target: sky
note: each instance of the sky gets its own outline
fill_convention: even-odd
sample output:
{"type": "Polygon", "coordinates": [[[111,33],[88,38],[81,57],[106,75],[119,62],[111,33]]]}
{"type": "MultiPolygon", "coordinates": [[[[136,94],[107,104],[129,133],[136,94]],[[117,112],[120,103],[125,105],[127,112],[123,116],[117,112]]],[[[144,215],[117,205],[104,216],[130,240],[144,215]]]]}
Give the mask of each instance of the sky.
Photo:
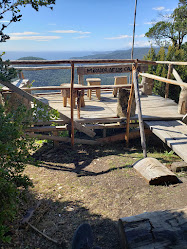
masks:
{"type": "MultiPolygon", "coordinates": [[[[34,10],[29,5],[21,9],[22,21],[10,24],[5,33],[10,35],[11,39],[1,45],[0,51],[108,51],[124,49],[129,49],[132,45],[132,41],[134,14],[135,0],[57,0],[52,10],[45,7],[40,8],[38,12],[34,10]]],[[[171,14],[178,4],[178,0],[138,0],[137,6],[136,27],[135,47],[143,47],[150,46],[151,41],[144,37],[145,33],[151,28],[154,23],[162,19],[164,15],[171,14]]],[[[9,19],[9,14],[0,22],[6,24],[9,19]]]]}

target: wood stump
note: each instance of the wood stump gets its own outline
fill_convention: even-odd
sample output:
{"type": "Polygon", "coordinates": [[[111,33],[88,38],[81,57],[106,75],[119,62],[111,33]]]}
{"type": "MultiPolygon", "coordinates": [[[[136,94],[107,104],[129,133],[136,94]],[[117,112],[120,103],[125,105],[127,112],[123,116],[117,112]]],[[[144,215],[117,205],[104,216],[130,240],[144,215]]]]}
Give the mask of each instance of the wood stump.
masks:
{"type": "MultiPolygon", "coordinates": [[[[130,91],[125,89],[119,89],[118,101],[117,106],[117,116],[120,117],[126,117],[128,104],[129,97],[130,91]]],[[[134,95],[132,103],[130,116],[134,116],[135,115],[136,105],[135,101],[135,97],[134,95]]]]}
{"type": "Polygon", "coordinates": [[[154,80],[149,78],[143,77],[142,78],[141,84],[143,85],[142,93],[145,95],[152,95],[152,91],[154,83],[154,80]]]}
{"type": "Polygon", "coordinates": [[[121,218],[118,223],[119,230],[121,241],[122,249],[164,249],[168,248],[177,249],[182,249],[187,248],[187,235],[186,237],[187,229],[187,207],[183,208],[184,209],[169,210],[150,212],[146,212],[142,214],[134,216],[121,218]]]}
{"type": "Polygon", "coordinates": [[[181,90],[179,98],[178,109],[178,113],[181,114],[186,114],[187,112],[187,88],[183,87],[181,87],[181,90]]]}
{"type": "Polygon", "coordinates": [[[147,182],[151,185],[163,185],[173,183],[178,183],[179,181],[176,175],[172,172],[165,166],[156,159],[155,158],[147,157],[136,162],[133,166],[134,169],[143,177],[144,177],[147,182]]]}

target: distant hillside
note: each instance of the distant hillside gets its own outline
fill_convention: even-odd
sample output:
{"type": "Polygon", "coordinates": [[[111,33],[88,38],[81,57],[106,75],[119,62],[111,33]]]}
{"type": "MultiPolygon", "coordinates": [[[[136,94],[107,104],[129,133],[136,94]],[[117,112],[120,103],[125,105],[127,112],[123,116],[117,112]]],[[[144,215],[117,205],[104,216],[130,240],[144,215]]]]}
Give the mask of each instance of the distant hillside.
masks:
{"type": "Polygon", "coordinates": [[[47,60],[45,59],[40,57],[26,56],[27,57],[22,57],[17,60],[47,60]]]}
{"type": "MultiPolygon", "coordinates": [[[[53,70],[31,71],[23,71],[25,78],[29,79],[31,83],[32,82],[33,82],[33,86],[58,86],[63,83],[70,83],[71,77],[71,70],[67,69],[63,70],[53,70]]],[[[73,59],[129,59],[131,56],[131,49],[127,50],[121,50],[110,52],[106,52],[94,54],[88,56],[78,57],[73,57],[73,59]]],[[[113,84],[114,82],[114,76],[116,76],[120,75],[120,74],[100,74],[96,75],[89,75],[89,77],[97,77],[101,78],[102,85],[103,84],[113,84]]],[[[144,55],[148,54],[149,48],[135,48],[134,51],[134,58],[137,59],[143,59],[144,55]]],[[[38,57],[26,56],[28,57],[23,57],[18,60],[45,60],[42,58],[38,57]]],[[[78,81],[76,70],[75,71],[75,83],[79,82],[78,81]]],[[[125,74],[121,74],[121,75],[125,75],[129,76],[128,72],[125,74]]],[[[157,54],[159,48],[155,49],[157,54]]],[[[84,78],[86,79],[86,75],[84,78]]],[[[86,85],[86,81],[85,82],[86,85]]]]}
{"type": "MultiPolygon", "coordinates": [[[[73,59],[130,59],[131,57],[131,49],[127,49],[129,50],[119,50],[111,52],[106,52],[98,54],[85,56],[81,57],[73,57],[73,59]]],[[[144,55],[146,55],[148,52],[150,48],[146,47],[141,47],[143,48],[134,48],[134,59],[143,59],[144,55]]],[[[156,53],[158,53],[159,49],[160,48],[155,48],[156,53]]]]}

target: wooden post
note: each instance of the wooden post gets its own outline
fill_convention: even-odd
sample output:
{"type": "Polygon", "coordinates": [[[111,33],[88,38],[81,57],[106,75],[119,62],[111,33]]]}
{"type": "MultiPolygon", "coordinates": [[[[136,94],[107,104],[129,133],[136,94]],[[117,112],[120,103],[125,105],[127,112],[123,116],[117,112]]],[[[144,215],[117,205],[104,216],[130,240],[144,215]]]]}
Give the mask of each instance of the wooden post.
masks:
{"type": "Polygon", "coordinates": [[[139,124],[141,140],[141,143],[143,151],[144,158],[148,157],[147,156],[146,147],[146,143],[144,130],[144,126],[142,116],[141,106],[139,90],[138,79],[138,73],[136,67],[135,67],[133,71],[133,80],[135,92],[136,108],[137,106],[138,116],[139,124]]]}
{"type": "MultiPolygon", "coordinates": [[[[173,68],[173,65],[171,64],[169,64],[168,72],[167,77],[167,79],[170,79],[171,77],[172,72],[173,68]]],[[[165,98],[168,98],[169,92],[169,85],[170,84],[166,83],[165,92],[165,98]]]]}
{"type": "Polygon", "coordinates": [[[74,146],[74,116],[73,118],[74,112],[74,100],[73,95],[74,79],[74,62],[71,62],[71,82],[70,95],[71,111],[71,145],[74,146]]]}
{"type": "MultiPolygon", "coordinates": [[[[129,144],[129,135],[130,119],[130,115],[132,103],[134,92],[133,76],[133,74],[131,74],[132,76],[131,88],[129,96],[127,111],[126,127],[126,131],[125,138],[127,147],[129,144]]],[[[137,67],[137,65],[134,66],[137,67]]]]}
{"type": "Polygon", "coordinates": [[[81,101],[81,94],[82,96],[81,91],[77,91],[77,118],[80,119],[80,115],[81,101]]]}
{"type": "Polygon", "coordinates": [[[83,85],[84,85],[84,75],[80,74],[78,74],[78,84],[83,85]]]}
{"type": "MultiPolygon", "coordinates": [[[[54,147],[57,148],[59,145],[59,141],[53,140],[54,147]]],[[[57,136],[56,137],[58,136],[58,131],[53,131],[53,136],[57,136]]]]}

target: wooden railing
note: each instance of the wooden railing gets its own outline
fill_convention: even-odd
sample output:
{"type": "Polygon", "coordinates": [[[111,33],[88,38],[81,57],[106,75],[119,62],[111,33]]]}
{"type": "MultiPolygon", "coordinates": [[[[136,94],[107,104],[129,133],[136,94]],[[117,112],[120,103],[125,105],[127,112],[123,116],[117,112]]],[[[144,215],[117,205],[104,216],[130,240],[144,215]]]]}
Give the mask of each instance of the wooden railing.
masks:
{"type": "MultiPolygon", "coordinates": [[[[145,141],[145,137],[144,133],[142,116],[141,111],[141,104],[139,95],[138,74],[144,77],[164,82],[167,84],[172,84],[182,86],[187,88],[187,83],[183,82],[178,74],[174,68],[173,70],[173,65],[187,65],[187,62],[181,62],[159,61],[146,61],[142,60],[118,59],[110,59],[112,60],[104,59],[98,60],[49,60],[51,61],[45,60],[28,60],[10,61],[10,65],[50,65],[51,66],[34,67],[22,67],[18,66],[17,69],[22,70],[37,70],[66,69],[71,69],[70,95],[71,109],[71,141],[72,147],[74,144],[74,124],[73,95],[73,91],[75,87],[74,83],[75,69],[78,65],[89,64],[106,64],[110,65],[115,64],[120,64],[131,63],[132,67],[132,76],[133,74],[131,85],[131,89],[129,97],[127,113],[126,141],[128,144],[129,138],[129,133],[130,113],[132,100],[133,96],[134,88],[135,85],[136,98],[136,102],[138,109],[139,120],[140,130],[142,141],[142,146],[144,151],[144,155],[146,154],[145,141]],[[143,64],[148,65],[169,64],[169,69],[167,79],[162,77],[157,76],[145,73],[138,73],[138,66],[143,64]],[[172,72],[176,80],[170,80],[172,72]],[[58,64],[67,64],[64,66],[56,66],[58,64]],[[52,67],[51,65],[56,65],[52,67]]],[[[27,95],[22,93],[25,92],[21,90],[20,92],[14,87],[4,84],[12,90],[15,91],[28,99],[33,100],[33,98],[27,95]]],[[[57,89],[61,89],[61,87],[44,87],[42,88],[32,88],[29,90],[36,90],[40,89],[46,90],[57,89]]],[[[166,87],[166,97],[168,97],[169,88],[166,87]]],[[[105,86],[101,86],[100,88],[105,88],[105,86]]],[[[81,80],[79,83],[83,82],[81,80]]],[[[1,82],[0,83],[5,84],[1,82]]]]}

